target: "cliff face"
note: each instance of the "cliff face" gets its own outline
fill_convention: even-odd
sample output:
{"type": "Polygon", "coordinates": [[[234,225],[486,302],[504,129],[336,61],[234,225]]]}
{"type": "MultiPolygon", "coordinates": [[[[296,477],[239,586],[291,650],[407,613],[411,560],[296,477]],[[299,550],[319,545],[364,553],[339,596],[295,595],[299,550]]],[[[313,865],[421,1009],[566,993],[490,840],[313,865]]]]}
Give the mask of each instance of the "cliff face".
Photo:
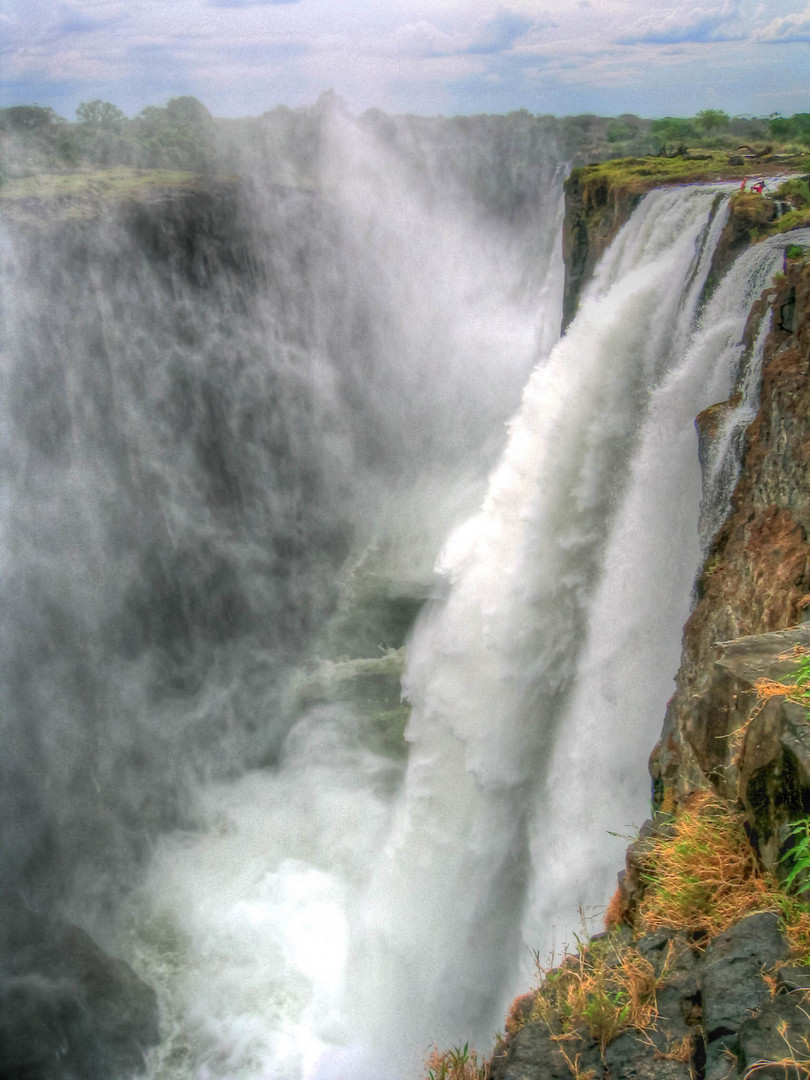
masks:
{"type": "MultiPolygon", "coordinates": [[[[790,868],[790,825],[810,814],[810,731],[804,709],[776,697],[763,704],[753,686],[758,678],[783,679],[795,668],[796,651],[810,648],[810,626],[801,623],[810,600],[810,263],[786,258],[784,271],[753,306],[744,337],[749,355],[764,317],[771,320],[764,347],[759,410],[745,433],[740,472],[728,516],[713,539],[697,586],[695,608],[684,629],[681,664],[660,739],[650,759],[656,816],[628,851],[627,869],[608,911],[609,934],[584,945],[546,978],[540,989],[516,1001],[490,1068],[497,1080],[576,1076],[722,1080],[760,1075],[810,1077],[810,968],[804,967],[810,951],[796,928],[808,918],[807,907],[776,882],[790,868]],[[747,908],[728,909],[723,925],[713,926],[694,915],[703,905],[751,889],[747,908]],[[697,851],[697,864],[667,879],[668,850],[677,858],[697,851]],[[719,836],[732,820],[737,831],[736,871],[719,836]],[[705,837],[693,807],[703,799],[709,807],[705,837]]],[[[627,189],[588,188],[576,173],[566,187],[569,215],[566,225],[566,324],[574,314],[578,293],[599,256],[638,201],[627,189]]],[[[709,277],[709,288],[776,213],[772,200],[735,195],[709,277]]],[[[719,433],[734,400],[709,407],[696,420],[702,456],[719,433]]]]}
{"type": "Polygon", "coordinates": [[[591,275],[600,258],[621,227],[630,218],[644,191],[631,190],[621,185],[611,185],[601,177],[588,177],[586,170],[575,170],[565,182],[565,212],[562,237],[565,277],[562,326],[564,331],[575,315],[581,290],[591,275]]]}
{"type": "MultiPolygon", "coordinates": [[[[810,488],[807,463],[810,455],[810,266],[787,259],[784,282],[768,289],[752,311],[749,326],[757,324],[765,306],[771,308],[773,323],[765,345],[760,410],[746,434],[740,478],[733,497],[732,510],[712,544],[697,586],[698,601],[684,631],[682,661],[660,739],[651,761],[656,805],[670,808],[709,780],[725,797],[742,799],[766,860],[772,864],[777,852],[774,842],[779,826],[810,809],[810,779],[781,741],[785,720],[771,708],[763,709],[747,729],[739,749],[728,736],[746,725],[755,700],[751,685],[715,663],[719,655],[716,643],[791,627],[802,619],[810,590],[810,488]]],[[[698,424],[711,439],[712,409],[698,418],[698,424]]]]}

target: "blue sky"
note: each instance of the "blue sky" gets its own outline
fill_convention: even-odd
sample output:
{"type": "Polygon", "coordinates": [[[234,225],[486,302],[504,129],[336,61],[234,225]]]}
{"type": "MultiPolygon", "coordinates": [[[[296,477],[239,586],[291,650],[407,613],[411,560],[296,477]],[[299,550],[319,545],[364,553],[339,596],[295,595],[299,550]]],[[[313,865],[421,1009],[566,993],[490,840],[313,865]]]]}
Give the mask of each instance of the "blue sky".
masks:
{"type": "Polygon", "coordinates": [[[371,0],[0,0],[0,104],[33,103],[50,106],[70,120],[78,103],[99,98],[118,104],[128,115],[181,94],[195,95],[217,116],[257,115],[279,103],[295,106],[312,104],[323,91],[334,90],[357,112],[373,106],[392,113],[444,114],[509,111],[520,108],[563,115],[586,112],[690,115],[706,107],[722,108],[734,115],[810,112],[810,0],[371,0]]]}

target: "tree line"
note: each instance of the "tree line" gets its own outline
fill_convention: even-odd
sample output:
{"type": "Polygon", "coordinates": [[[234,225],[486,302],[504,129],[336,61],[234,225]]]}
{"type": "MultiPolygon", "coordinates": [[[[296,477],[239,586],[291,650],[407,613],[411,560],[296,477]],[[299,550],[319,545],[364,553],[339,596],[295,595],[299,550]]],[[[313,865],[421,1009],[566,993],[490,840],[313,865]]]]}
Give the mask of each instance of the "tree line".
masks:
{"type": "MultiPolygon", "coordinates": [[[[317,155],[321,117],[341,102],[332,92],[323,95],[312,107],[292,109],[280,105],[257,118],[242,120],[216,120],[204,105],[191,95],[172,98],[162,107],[148,105],[131,119],[113,103],[96,99],[78,105],[75,122],[68,122],[50,108],[34,105],[18,105],[0,109],[0,182],[39,172],[65,172],[79,169],[121,167],[182,169],[199,172],[232,168],[246,147],[263,159],[271,173],[283,157],[290,182],[299,182],[312,172],[317,155]]],[[[443,123],[451,131],[473,133],[495,124],[511,143],[531,148],[552,138],[576,165],[599,159],[667,153],[684,146],[733,148],[738,145],[769,141],[799,149],[810,146],[810,112],[786,117],[732,117],[720,109],[704,109],[692,117],[642,118],[630,113],[608,118],[587,114],[563,118],[532,114],[524,109],[501,116],[462,116],[450,118],[388,117],[372,108],[359,120],[380,131],[394,123],[408,123],[413,126],[443,123]]]]}

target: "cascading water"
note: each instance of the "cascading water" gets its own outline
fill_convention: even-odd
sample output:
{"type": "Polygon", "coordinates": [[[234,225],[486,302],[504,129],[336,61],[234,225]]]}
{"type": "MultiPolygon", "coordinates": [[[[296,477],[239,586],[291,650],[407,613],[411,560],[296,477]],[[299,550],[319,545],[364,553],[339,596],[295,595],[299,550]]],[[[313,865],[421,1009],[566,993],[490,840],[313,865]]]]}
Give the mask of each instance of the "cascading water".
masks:
{"type": "MultiPolygon", "coordinates": [[[[164,1040],[148,1061],[151,1080],[402,1080],[416,1074],[428,1043],[490,1042],[510,996],[526,987],[532,949],[543,955],[575,926],[577,905],[604,905],[625,841],[607,837],[646,816],[645,761],[663,716],[699,555],[701,481],[692,419],[740,383],[741,332],[751,302],[778,266],[780,241],[759,246],[738,263],[701,312],[701,296],[723,217],[723,188],[686,188],[649,194],[607,253],[563,341],[551,348],[560,308],[559,185],[553,160],[529,180],[539,204],[528,220],[484,212],[474,193],[487,151],[453,174],[421,129],[371,132],[336,116],[324,137],[320,193],[223,187],[214,202],[177,200],[31,229],[3,228],[4,438],[11,469],[2,484],[4,809],[3,902],[61,906],[159,988],[164,1040]],[[480,513],[454,529],[439,560],[440,578],[411,638],[405,686],[412,705],[408,760],[381,751],[356,703],[311,690],[341,676],[395,671],[398,641],[377,641],[379,613],[362,604],[367,580],[420,579],[442,532],[479,501],[502,428],[538,355],[480,513]],[[312,669],[317,650],[338,663],[312,669]]],[[[733,484],[733,437],[707,448],[704,536],[733,484]]]]}
{"type": "MultiPolygon", "coordinates": [[[[442,533],[477,503],[537,350],[559,326],[559,163],[545,151],[522,157],[514,175],[496,131],[467,132],[464,161],[434,124],[389,123],[384,138],[339,114],[317,117],[305,178],[289,188],[268,183],[262,173],[180,189],[145,188],[136,199],[4,199],[0,228],[2,437],[0,711],[4,752],[0,760],[0,990],[5,990],[6,955],[24,947],[32,910],[77,921],[110,951],[125,952],[177,996],[163,1006],[164,1042],[153,1069],[181,1075],[296,1075],[344,1020],[339,938],[379,848],[402,765],[402,740],[383,729],[378,742],[396,743],[397,761],[364,748],[350,708],[324,705],[296,714],[291,673],[314,666],[314,657],[380,659],[382,639],[395,647],[423,593],[442,533]],[[183,889],[167,879],[142,909],[132,894],[160,834],[185,828],[176,842],[203,877],[209,852],[267,886],[274,900],[233,898],[250,931],[244,937],[218,903],[225,878],[190,885],[183,916],[170,908],[183,889]],[[207,840],[233,838],[240,786],[221,790],[222,809],[208,785],[266,764],[243,783],[267,786],[269,833],[250,827],[264,868],[207,840]],[[317,957],[297,942],[314,920],[324,928],[317,957]],[[208,1012],[193,983],[197,974],[213,993],[208,1012]],[[498,173],[497,198],[478,181],[498,173]],[[267,964],[243,972],[263,946],[267,964]],[[536,298],[548,291],[545,319],[536,298]]],[[[145,895],[159,879],[169,840],[155,850],[145,895]]]]}
{"type": "MultiPolygon", "coordinates": [[[[168,976],[184,1007],[177,1041],[212,1076],[404,1077],[414,1075],[429,1041],[489,1043],[510,995],[526,987],[531,950],[547,951],[575,926],[577,905],[604,905],[625,844],[606,830],[624,831],[646,814],[645,763],[667,701],[700,550],[698,531],[701,490],[693,418],[700,409],[726,397],[739,372],[742,330],[750,304],[779,264],[779,241],[746,258],[698,315],[701,295],[724,214],[717,187],[660,191],[649,195],[605,258],[567,335],[533,373],[481,512],[452,534],[439,563],[449,591],[424,612],[410,643],[405,686],[413,706],[408,767],[398,795],[396,766],[361,746],[350,710],[326,706],[302,718],[288,740],[280,768],[206,793],[213,828],[206,837],[164,842],[152,864],[150,902],[182,914],[183,942],[170,951],[178,970],[168,976]]],[[[177,915],[156,932],[176,942],[177,915]]]]}

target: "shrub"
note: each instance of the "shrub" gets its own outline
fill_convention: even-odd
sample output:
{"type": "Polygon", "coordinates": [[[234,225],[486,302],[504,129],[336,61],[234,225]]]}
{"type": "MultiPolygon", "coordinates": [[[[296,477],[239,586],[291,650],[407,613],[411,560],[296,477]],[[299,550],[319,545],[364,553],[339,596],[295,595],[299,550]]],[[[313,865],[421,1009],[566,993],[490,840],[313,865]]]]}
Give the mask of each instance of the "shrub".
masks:
{"type": "Polygon", "coordinates": [[[698,936],[719,934],[751,911],[775,907],[771,885],[758,866],[740,815],[722,800],[708,792],[698,792],[673,821],[672,834],[653,839],[643,864],[643,876],[648,885],[639,907],[637,922],[644,932],[665,926],[684,929],[698,936]]]}
{"type": "Polygon", "coordinates": [[[793,177],[783,182],[778,188],[776,192],[777,196],[787,201],[796,209],[800,209],[810,206],[810,186],[805,178],[799,177],[793,177]]]}
{"type": "Polygon", "coordinates": [[[450,1050],[440,1051],[434,1046],[427,1058],[425,1065],[425,1074],[426,1080],[486,1080],[489,1072],[485,1062],[479,1062],[477,1053],[465,1043],[463,1048],[457,1047],[450,1050]]]}
{"type": "Polygon", "coordinates": [[[544,1020],[551,1030],[559,1029],[560,1036],[564,1037],[584,1026],[603,1049],[624,1029],[649,1027],[656,1015],[655,991],[657,982],[652,965],[633,948],[625,948],[622,940],[609,935],[592,940],[588,945],[580,943],[576,954],[567,957],[558,968],[548,971],[539,968],[544,980],[535,994],[534,1005],[526,1020],[544,1020]]]}

